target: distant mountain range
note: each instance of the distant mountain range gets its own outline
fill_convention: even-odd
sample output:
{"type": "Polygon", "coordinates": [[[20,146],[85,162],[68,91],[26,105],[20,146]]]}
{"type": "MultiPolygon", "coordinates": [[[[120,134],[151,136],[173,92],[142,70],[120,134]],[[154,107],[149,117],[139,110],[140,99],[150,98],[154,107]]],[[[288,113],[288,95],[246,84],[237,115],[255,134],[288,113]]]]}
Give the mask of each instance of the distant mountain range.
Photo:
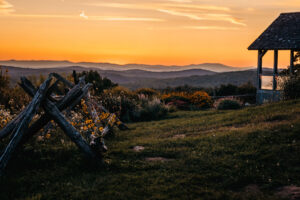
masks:
{"type": "Polygon", "coordinates": [[[106,63],[79,62],[78,63],[67,61],[49,61],[45,60],[39,61],[40,60],[35,61],[35,60],[31,61],[15,60],[9,60],[5,61],[0,61],[0,65],[12,66],[26,68],[57,68],[74,66],[78,66],[88,68],[94,68],[104,70],[124,71],[129,70],[139,70],[157,72],[163,72],[178,71],[195,69],[210,70],[208,71],[219,72],[242,71],[254,68],[252,67],[243,68],[239,67],[233,67],[217,63],[209,63],[197,64],[181,66],[177,66],[173,65],[174,66],[155,65],[133,64],[120,65],[116,64],[106,63]]]}
{"type": "Polygon", "coordinates": [[[167,71],[157,72],[149,71],[137,69],[133,69],[121,71],[111,70],[103,70],[98,68],[75,66],[62,67],[50,68],[30,68],[7,66],[2,65],[2,68],[8,69],[9,76],[11,77],[11,83],[16,84],[19,80],[21,76],[32,76],[47,75],[52,72],[54,72],[67,75],[67,74],[71,74],[74,69],[78,72],[93,70],[97,70],[102,77],[106,77],[110,79],[114,82],[131,89],[135,89],[143,87],[158,88],[173,87],[183,85],[188,85],[200,87],[212,87],[230,83],[232,84],[239,85],[249,81],[255,83],[256,72],[255,70],[237,71],[219,73],[212,71],[201,69],[190,69],[178,71],[173,71],[165,72],[167,71]]]}

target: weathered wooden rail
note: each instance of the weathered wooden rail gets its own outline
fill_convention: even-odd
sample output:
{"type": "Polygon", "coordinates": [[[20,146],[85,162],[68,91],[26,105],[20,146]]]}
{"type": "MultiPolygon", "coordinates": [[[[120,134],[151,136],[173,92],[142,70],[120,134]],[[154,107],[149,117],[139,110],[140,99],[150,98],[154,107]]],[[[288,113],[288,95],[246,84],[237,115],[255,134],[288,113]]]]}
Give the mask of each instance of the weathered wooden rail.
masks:
{"type": "MultiPolygon", "coordinates": [[[[78,81],[76,81],[77,77],[75,75],[74,77],[76,85],[65,79],[58,74],[52,73],[39,88],[36,88],[29,80],[24,77],[21,78],[21,83],[19,84],[24,90],[28,94],[32,97],[31,103],[14,119],[3,128],[0,132],[0,140],[10,135],[12,135],[8,144],[5,148],[0,158],[0,175],[3,175],[6,167],[11,157],[16,150],[18,146],[28,141],[33,135],[37,133],[51,121],[53,119],[56,123],[64,132],[77,146],[86,156],[102,166],[104,163],[100,146],[102,145],[101,140],[98,138],[94,137],[92,142],[88,143],[80,133],[75,128],[72,124],[71,125],[62,113],[64,111],[68,113],[77,105],[81,102],[81,99],[87,99],[89,95],[89,90],[92,85],[85,83],[84,78],[82,78],[78,81]],[[61,99],[57,100],[52,96],[57,89],[60,82],[67,86],[69,90],[61,99]],[[29,126],[30,123],[41,107],[45,112],[35,121],[29,126]],[[54,77],[56,80],[52,85],[51,83],[54,77]]],[[[107,125],[104,129],[100,136],[103,137],[112,127],[111,125],[107,125]]],[[[118,124],[119,129],[123,130],[128,129],[126,125],[122,123],[118,124]]],[[[104,112],[108,112],[105,108],[101,107],[104,112]]]]}

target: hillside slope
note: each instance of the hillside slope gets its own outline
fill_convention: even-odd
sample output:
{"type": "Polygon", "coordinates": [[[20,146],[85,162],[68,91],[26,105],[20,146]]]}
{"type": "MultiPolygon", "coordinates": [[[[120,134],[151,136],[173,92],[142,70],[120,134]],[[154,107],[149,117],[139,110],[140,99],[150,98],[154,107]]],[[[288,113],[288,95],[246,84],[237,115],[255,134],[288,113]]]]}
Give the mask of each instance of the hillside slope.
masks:
{"type": "Polygon", "coordinates": [[[108,164],[107,169],[98,169],[84,159],[75,146],[59,132],[53,134],[49,140],[37,142],[33,141],[22,149],[8,167],[7,175],[0,180],[0,199],[104,199],[230,199],[280,199],[278,192],[282,187],[291,185],[300,186],[300,100],[246,108],[236,111],[203,111],[177,112],[173,113],[165,120],[129,124],[130,130],[124,132],[116,131],[115,136],[108,139],[107,145],[109,149],[105,159],[108,164]],[[133,151],[133,147],[138,145],[145,147],[143,151],[137,152],[133,151]]]}
{"type": "Polygon", "coordinates": [[[229,84],[240,85],[244,83],[249,81],[255,84],[256,76],[256,72],[252,70],[231,72],[218,73],[206,70],[198,69],[194,69],[178,71],[162,72],[153,72],[141,70],[128,70],[122,71],[106,70],[102,70],[95,68],[88,68],[77,66],[73,66],[57,68],[45,68],[41,69],[27,68],[21,68],[17,67],[5,66],[6,70],[7,69],[13,85],[17,83],[21,76],[33,76],[47,75],[52,72],[54,72],[66,75],[71,74],[74,69],[78,72],[93,70],[97,70],[102,77],[106,77],[114,82],[131,89],[144,88],[142,87],[157,88],[164,88],[169,86],[172,87],[184,85],[189,85],[199,87],[211,87],[218,86],[222,84],[229,84]]]}
{"type": "Polygon", "coordinates": [[[13,85],[19,80],[20,76],[35,76],[39,77],[41,75],[47,75],[50,73],[54,72],[67,75],[72,73],[73,70],[76,70],[78,72],[87,71],[91,70],[98,71],[102,77],[106,77],[119,84],[129,84],[129,83],[133,84],[137,81],[171,78],[188,77],[194,75],[200,76],[205,75],[213,75],[218,73],[210,71],[199,69],[194,69],[177,71],[163,72],[155,72],[140,70],[134,69],[136,70],[113,71],[115,70],[103,70],[96,68],[87,68],[78,66],[74,66],[54,68],[39,68],[41,69],[33,68],[24,68],[8,66],[3,66],[3,68],[7,69],[13,85]]]}
{"type": "Polygon", "coordinates": [[[136,80],[135,82],[131,83],[124,83],[123,85],[129,88],[134,89],[142,87],[159,88],[174,87],[178,86],[187,85],[198,87],[213,87],[218,86],[222,84],[227,84],[240,85],[250,81],[254,84],[255,82],[256,84],[256,75],[257,77],[256,71],[249,70],[247,71],[229,72],[219,73],[212,75],[195,76],[160,79],[146,79],[136,80]]]}

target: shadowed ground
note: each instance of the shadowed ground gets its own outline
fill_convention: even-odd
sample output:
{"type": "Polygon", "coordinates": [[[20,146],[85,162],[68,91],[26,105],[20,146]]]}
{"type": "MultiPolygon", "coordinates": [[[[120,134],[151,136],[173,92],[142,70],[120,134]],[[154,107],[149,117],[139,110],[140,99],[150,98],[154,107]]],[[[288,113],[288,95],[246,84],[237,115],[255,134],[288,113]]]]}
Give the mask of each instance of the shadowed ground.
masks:
{"type": "Polygon", "coordinates": [[[116,130],[114,136],[107,139],[108,152],[105,159],[108,164],[108,169],[98,169],[86,160],[76,147],[58,129],[48,140],[40,141],[33,140],[22,149],[9,165],[6,175],[0,179],[0,200],[11,199],[276,199],[281,197],[281,189],[287,186],[300,186],[300,100],[272,104],[235,111],[200,111],[178,112],[172,113],[167,119],[156,121],[129,124],[131,130],[123,132],[116,130]],[[139,146],[139,150],[135,151],[135,146],[139,146]]]}

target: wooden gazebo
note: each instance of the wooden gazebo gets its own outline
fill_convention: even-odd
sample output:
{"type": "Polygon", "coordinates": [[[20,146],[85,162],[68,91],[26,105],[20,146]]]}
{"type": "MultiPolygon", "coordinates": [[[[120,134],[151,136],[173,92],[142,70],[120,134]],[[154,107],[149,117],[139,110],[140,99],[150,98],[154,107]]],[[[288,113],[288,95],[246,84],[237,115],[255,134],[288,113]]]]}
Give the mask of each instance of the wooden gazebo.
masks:
{"type": "Polygon", "coordinates": [[[257,103],[262,103],[266,101],[276,101],[280,99],[280,91],[278,87],[277,79],[278,75],[278,50],[290,50],[290,68],[291,74],[293,70],[294,58],[294,53],[300,50],[300,12],[296,12],[294,13],[283,13],[259,36],[248,48],[248,50],[258,50],[257,80],[257,103]],[[274,50],[274,59],[273,74],[272,89],[266,89],[262,88],[262,76],[270,76],[270,74],[264,74],[262,67],[262,61],[264,56],[268,50],[274,50]]]}

